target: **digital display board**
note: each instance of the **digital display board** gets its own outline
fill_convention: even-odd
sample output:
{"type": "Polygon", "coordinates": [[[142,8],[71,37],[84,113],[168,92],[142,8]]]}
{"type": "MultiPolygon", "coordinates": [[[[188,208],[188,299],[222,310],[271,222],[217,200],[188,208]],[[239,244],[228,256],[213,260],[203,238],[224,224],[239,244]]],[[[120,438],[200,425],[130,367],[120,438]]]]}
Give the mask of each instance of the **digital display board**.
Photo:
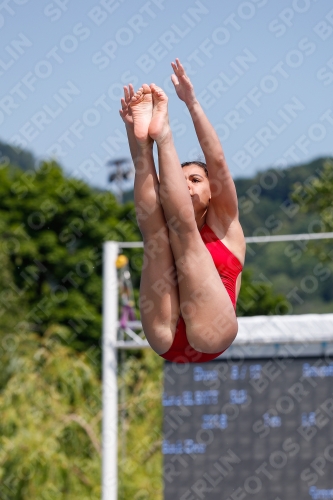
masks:
{"type": "Polygon", "coordinates": [[[333,360],[322,358],[298,358],[247,359],[237,362],[225,359],[201,364],[177,365],[165,362],[163,403],[164,411],[162,452],[164,459],[164,500],[241,500],[245,499],[268,500],[304,500],[333,499],[333,360]]]}

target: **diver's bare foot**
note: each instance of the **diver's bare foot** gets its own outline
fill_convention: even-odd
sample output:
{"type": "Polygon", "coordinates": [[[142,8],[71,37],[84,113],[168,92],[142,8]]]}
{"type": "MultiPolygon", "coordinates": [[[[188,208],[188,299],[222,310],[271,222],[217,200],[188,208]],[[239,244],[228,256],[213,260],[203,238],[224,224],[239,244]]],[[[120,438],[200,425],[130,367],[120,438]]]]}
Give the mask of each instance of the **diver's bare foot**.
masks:
{"type": "Polygon", "coordinates": [[[153,106],[152,97],[152,93],[150,88],[147,84],[143,84],[141,88],[137,91],[131,99],[130,104],[134,125],[134,134],[138,143],[143,144],[151,142],[148,132],[149,125],[151,121],[152,117],[153,106]]]}
{"type": "Polygon", "coordinates": [[[168,117],[168,98],[162,89],[153,84],[150,86],[153,98],[153,109],[152,118],[149,127],[149,134],[151,138],[155,140],[157,144],[167,137],[170,132],[170,127],[168,117]]]}

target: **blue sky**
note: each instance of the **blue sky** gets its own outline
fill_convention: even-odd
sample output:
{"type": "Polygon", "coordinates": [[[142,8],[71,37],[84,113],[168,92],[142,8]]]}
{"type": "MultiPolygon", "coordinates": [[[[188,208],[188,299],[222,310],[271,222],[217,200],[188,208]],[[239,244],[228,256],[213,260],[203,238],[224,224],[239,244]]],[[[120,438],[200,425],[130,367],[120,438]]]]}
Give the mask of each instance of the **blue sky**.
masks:
{"type": "Polygon", "coordinates": [[[123,125],[118,113],[122,85],[131,82],[137,87],[144,83],[154,82],[164,88],[169,96],[169,111],[180,161],[198,158],[200,153],[191,121],[182,102],[177,99],[170,82],[171,63],[177,56],[186,64],[199,99],[220,136],[233,178],[249,176],[270,166],[280,167],[305,162],[320,156],[332,155],[333,120],[333,9],[330,0],[254,0],[233,2],[200,0],[171,1],[153,0],[134,2],[123,0],[86,0],[82,3],[66,0],[35,2],[31,0],[7,0],[0,5],[0,29],[1,33],[0,62],[1,95],[0,100],[0,140],[25,146],[39,158],[55,157],[68,173],[98,187],[107,188],[107,160],[128,157],[129,153],[123,125]]]}

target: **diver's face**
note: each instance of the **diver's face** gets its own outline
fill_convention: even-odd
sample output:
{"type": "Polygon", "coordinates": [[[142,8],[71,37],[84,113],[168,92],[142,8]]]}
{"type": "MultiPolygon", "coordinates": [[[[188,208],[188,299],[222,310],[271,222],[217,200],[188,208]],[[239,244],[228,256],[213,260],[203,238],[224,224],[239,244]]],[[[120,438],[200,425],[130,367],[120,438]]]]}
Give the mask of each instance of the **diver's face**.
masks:
{"type": "Polygon", "coordinates": [[[211,193],[209,181],[205,173],[204,169],[195,164],[192,164],[182,168],[188,187],[191,197],[192,201],[195,211],[201,209],[207,209],[211,198],[211,193]]]}

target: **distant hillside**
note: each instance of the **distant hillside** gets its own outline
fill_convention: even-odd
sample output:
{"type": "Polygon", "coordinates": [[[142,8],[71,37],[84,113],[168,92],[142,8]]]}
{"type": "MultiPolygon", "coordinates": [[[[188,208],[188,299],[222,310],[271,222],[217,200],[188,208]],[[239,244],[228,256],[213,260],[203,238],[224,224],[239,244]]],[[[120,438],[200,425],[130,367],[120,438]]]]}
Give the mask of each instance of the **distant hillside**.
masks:
{"type": "Polygon", "coordinates": [[[302,165],[281,169],[268,169],[257,174],[251,178],[245,178],[236,179],[235,181],[239,202],[240,220],[246,236],[251,236],[271,234],[288,234],[306,232],[315,232],[321,230],[315,225],[310,222],[318,218],[315,214],[311,216],[303,214],[295,207],[290,207],[289,196],[293,188],[296,183],[305,183],[310,180],[313,176],[319,175],[325,159],[323,158],[302,165]]]}
{"type": "MultiPolygon", "coordinates": [[[[246,265],[252,269],[255,276],[262,276],[271,282],[276,292],[281,293],[287,298],[291,314],[316,313],[328,313],[333,312],[333,263],[322,263],[313,254],[312,249],[325,244],[319,240],[309,243],[305,241],[273,243],[252,244],[247,246],[246,265]]],[[[314,176],[319,176],[325,159],[318,159],[310,163],[280,170],[269,169],[259,173],[251,179],[239,179],[235,181],[239,200],[240,220],[246,236],[260,236],[280,234],[289,234],[322,232],[324,228],[318,214],[305,214],[301,212],[301,207],[290,200],[289,196],[296,183],[306,184],[314,176]]],[[[328,243],[332,248],[333,240],[328,243]]]]}
{"type": "Polygon", "coordinates": [[[26,171],[27,170],[34,169],[35,163],[35,159],[33,155],[28,151],[18,148],[9,145],[0,141],[0,165],[2,166],[10,164],[14,165],[26,171]]]}

